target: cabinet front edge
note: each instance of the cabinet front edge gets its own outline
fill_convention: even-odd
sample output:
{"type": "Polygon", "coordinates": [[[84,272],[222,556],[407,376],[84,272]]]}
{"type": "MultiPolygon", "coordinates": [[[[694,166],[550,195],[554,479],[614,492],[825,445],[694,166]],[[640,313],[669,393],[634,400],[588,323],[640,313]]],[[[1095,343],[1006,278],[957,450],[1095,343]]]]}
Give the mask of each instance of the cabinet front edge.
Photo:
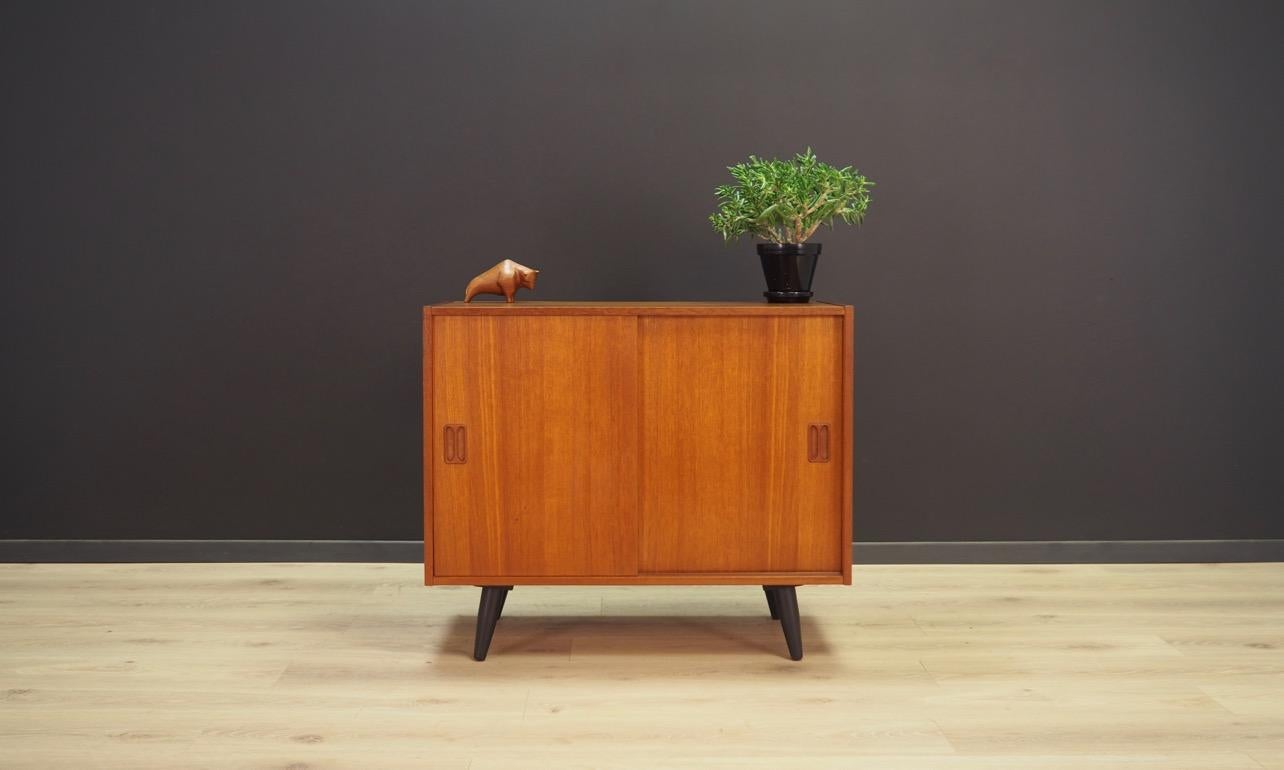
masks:
{"type": "Polygon", "coordinates": [[[654,573],[618,576],[489,576],[483,575],[461,576],[433,576],[431,584],[484,586],[489,585],[611,585],[615,586],[636,585],[815,585],[844,584],[844,577],[841,571],[831,572],[784,573],[654,573]]]}

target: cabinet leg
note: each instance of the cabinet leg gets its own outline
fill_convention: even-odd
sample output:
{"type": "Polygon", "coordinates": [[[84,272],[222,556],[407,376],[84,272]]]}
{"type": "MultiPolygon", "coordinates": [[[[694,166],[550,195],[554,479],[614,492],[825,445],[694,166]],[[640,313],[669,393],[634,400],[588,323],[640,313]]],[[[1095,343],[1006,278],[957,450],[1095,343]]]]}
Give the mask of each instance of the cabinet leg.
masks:
{"type": "Polygon", "coordinates": [[[496,624],[502,611],[506,596],[513,586],[483,586],[477,618],[477,623],[474,648],[474,659],[480,661],[485,659],[492,639],[496,624]]]}
{"type": "Polygon", "coordinates": [[[791,586],[772,587],[775,595],[775,602],[791,659],[796,661],[802,659],[803,655],[800,620],[795,587],[791,586]]]}
{"type": "Polygon", "coordinates": [[[771,619],[775,620],[779,619],[779,612],[773,586],[763,586],[763,590],[766,597],[771,619]]]}

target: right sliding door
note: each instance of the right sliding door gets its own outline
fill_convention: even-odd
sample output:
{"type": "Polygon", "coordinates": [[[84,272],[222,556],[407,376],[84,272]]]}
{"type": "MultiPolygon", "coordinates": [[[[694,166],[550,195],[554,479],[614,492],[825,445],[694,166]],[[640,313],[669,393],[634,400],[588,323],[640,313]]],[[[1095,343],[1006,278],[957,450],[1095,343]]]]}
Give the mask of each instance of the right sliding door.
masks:
{"type": "Polygon", "coordinates": [[[841,572],[843,432],[849,429],[843,422],[843,316],[783,315],[725,316],[642,316],[638,326],[640,422],[639,449],[640,518],[639,569],[640,573],[841,572]]]}

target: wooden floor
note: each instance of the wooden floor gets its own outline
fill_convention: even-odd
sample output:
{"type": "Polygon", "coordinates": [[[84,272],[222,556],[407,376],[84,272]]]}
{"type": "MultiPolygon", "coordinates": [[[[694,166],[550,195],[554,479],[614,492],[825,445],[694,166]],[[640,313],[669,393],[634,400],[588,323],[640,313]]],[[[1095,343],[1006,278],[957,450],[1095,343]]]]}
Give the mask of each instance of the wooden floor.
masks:
{"type": "Polygon", "coordinates": [[[477,588],[420,586],[421,567],[411,564],[222,564],[214,565],[0,565],[0,768],[497,768],[650,767],[952,769],[1140,768],[1284,770],[1284,564],[1076,566],[857,566],[856,585],[800,588],[806,658],[792,663],[757,587],[518,588],[510,595],[487,662],[470,659],[477,588]]]}

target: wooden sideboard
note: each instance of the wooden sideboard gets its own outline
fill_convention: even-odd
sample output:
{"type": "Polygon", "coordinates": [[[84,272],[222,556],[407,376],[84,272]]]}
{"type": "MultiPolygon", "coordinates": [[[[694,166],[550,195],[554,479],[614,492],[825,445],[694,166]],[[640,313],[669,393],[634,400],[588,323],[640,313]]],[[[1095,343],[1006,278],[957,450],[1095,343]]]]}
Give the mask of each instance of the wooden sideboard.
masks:
{"type": "Polygon", "coordinates": [[[482,586],[474,656],[483,660],[509,590],[516,585],[744,584],[763,586],[772,617],[780,619],[792,659],[803,656],[795,587],[803,584],[851,584],[851,421],[853,308],[820,302],[805,304],[638,302],[456,302],[423,308],[425,583],[482,586]]]}

